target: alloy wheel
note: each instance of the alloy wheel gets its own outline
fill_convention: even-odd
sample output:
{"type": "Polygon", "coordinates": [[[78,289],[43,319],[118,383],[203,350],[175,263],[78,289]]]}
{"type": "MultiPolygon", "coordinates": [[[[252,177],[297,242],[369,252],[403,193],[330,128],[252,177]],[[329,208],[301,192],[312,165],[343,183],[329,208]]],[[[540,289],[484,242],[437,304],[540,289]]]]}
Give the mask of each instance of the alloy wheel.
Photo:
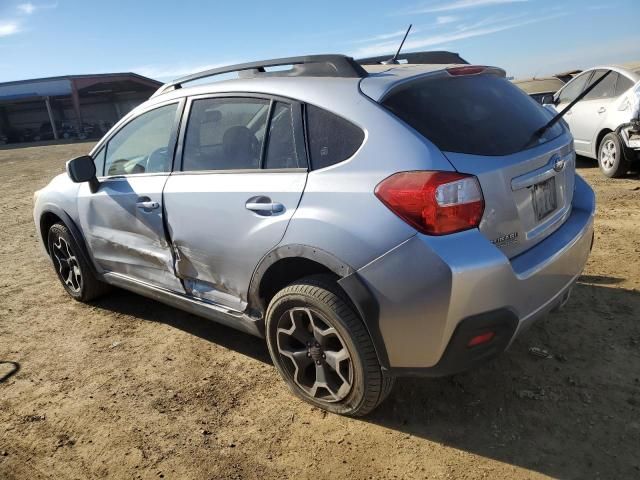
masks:
{"type": "Polygon", "coordinates": [[[616,158],[616,146],[613,140],[607,140],[602,146],[600,153],[600,161],[602,166],[605,170],[609,170],[613,168],[615,164],[616,158]]]}
{"type": "Polygon", "coordinates": [[[77,258],[74,254],[67,241],[62,236],[58,236],[57,240],[52,245],[52,254],[58,275],[66,286],[74,293],[80,293],[82,286],[82,276],[80,267],[77,258]]]}
{"type": "Polygon", "coordinates": [[[293,308],[286,311],[279,319],[277,331],[277,347],[283,365],[298,387],[311,397],[328,402],[337,402],[343,400],[352,389],[354,372],[351,355],[337,330],[332,326],[317,312],[309,308],[293,308]]]}

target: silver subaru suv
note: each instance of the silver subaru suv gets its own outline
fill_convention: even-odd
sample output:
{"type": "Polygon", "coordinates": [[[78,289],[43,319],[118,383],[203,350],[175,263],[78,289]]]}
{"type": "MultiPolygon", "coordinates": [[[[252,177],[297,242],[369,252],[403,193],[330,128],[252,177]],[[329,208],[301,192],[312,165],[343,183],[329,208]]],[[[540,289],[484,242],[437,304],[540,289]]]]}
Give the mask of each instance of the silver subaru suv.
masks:
{"type": "Polygon", "coordinates": [[[575,172],[574,144],[565,122],[548,123],[552,114],[506,80],[502,69],[469,65],[373,65],[366,68],[347,56],[321,55],[256,62],[207,71],[163,85],[151,99],[125,116],[88,154],[67,162],[67,171],[35,194],[34,218],[40,239],[66,291],[78,301],[91,301],[115,285],[265,339],[273,362],[292,392],[315,406],[340,414],[363,415],[375,408],[388,394],[396,377],[406,375],[438,376],[456,373],[499,354],[533,321],[562,306],[583,269],[592,245],[595,198],[591,189],[575,172]],[[239,77],[203,85],[204,79],[237,71],[239,77]]]}

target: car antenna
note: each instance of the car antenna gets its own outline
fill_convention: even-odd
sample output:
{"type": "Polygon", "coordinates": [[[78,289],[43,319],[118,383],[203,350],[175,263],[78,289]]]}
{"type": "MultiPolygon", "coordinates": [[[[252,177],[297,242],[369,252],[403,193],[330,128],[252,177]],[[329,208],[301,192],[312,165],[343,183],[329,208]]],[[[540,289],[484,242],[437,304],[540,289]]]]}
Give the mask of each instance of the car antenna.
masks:
{"type": "Polygon", "coordinates": [[[393,57],[388,60],[380,62],[384,65],[395,64],[399,64],[398,60],[397,60],[401,50],[410,31],[412,27],[412,24],[410,24],[397,51],[393,57]]]}

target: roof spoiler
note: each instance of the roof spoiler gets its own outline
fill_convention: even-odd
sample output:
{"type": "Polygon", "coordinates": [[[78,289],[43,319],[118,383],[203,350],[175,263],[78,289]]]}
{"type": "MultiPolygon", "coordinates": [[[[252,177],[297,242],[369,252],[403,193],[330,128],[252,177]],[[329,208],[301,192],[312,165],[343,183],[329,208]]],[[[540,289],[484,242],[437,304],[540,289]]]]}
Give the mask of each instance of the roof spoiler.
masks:
{"type": "Polygon", "coordinates": [[[153,97],[169,91],[181,88],[183,84],[222,74],[237,72],[242,76],[303,76],[326,77],[359,78],[364,78],[369,74],[351,57],[333,54],[325,55],[312,55],[274,59],[238,64],[212,69],[196,73],[180,78],[165,84],[156,91],[153,97]],[[284,66],[293,65],[290,70],[267,72],[265,68],[284,66]]]}
{"type": "MultiPolygon", "coordinates": [[[[419,64],[468,64],[469,62],[460,57],[458,53],[446,51],[423,51],[421,52],[402,53],[398,55],[397,59],[400,63],[419,64]]],[[[389,60],[388,54],[384,56],[380,56],[364,58],[356,60],[360,65],[377,65],[389,60]]]]}

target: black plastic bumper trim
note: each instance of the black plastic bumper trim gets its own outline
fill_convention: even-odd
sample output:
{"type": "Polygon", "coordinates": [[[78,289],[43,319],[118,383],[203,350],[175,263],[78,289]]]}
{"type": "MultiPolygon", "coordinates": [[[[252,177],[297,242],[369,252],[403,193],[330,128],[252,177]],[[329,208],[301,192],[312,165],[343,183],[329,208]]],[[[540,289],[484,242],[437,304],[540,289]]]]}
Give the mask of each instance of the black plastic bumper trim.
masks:
{"type": "Polygon", "coordinates": [[[438,363],[432,367],[410,368],[391,368],[391,373],[397,377],[408,376],[435,377],[452,375],[472,368],[481,363],[496,357],[506,350],[518,326],[518,316],[509,309],[499,309],[468,317],[461,321],[456,328],[442,357],[438,363]],[[470,339],[488,331],[494,332],[495,336],[488,343],[471,347],[467,346],[470,339]]]}

